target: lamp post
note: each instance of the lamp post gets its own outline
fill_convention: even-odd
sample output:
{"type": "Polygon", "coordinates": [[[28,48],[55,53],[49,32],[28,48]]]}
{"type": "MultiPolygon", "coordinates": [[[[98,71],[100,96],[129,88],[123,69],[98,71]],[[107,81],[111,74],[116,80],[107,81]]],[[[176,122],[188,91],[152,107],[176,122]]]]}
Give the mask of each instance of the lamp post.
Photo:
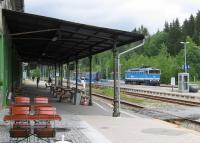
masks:
{"type": "Polygon", "coordinates": [[[118,76],[117,74],[118,78],[117,76],[118,82],[118,86],[117,87],[118,93],[117,91],[118,95],[118,105],[119,103],[118,109],[119,107],[118,111],[120,112],[120,97],[121,99],[120,94],[120,77],[121,79],[120,74],[120,58],[122,55],[135,50],[140,47],[144,45],[145,40],[142,40],[144,41],[140,44],[125,51],[118,54],[117,61],[118,59],[117,65],[118,63],[118,76]]]}
{"type": "Polygon", "coordinates": [[[184,53],[185,57],[184,70],[186,74],[187,72],[187,67],[188,69],[187,65],[187,63],[186,59],[187,61],[186,56],[186,44],[190,43],[188,42],[179,42],[184,45],[184,53]]]}

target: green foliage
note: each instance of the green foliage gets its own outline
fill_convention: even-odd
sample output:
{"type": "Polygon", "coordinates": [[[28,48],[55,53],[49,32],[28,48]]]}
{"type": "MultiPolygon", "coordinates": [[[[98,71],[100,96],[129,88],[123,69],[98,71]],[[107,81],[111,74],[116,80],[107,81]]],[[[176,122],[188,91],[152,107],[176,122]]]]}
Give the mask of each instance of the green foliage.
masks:
{"type": "Polygon", "coordinates": [[[158,55],[162,44],[165,43],[166,43],[168,37],[168,33],[164,32],[158,32],[149,39],[147,41],[144,46],[144,51],[145,55],[150,56],[154,56],[158,55]]]}
{"type": "Polygon", "coordinates": [[[197,45],[200,45],[200,12],[199,10],[195,19],[195,29],[193,39],[197,45]]]}
{"type": "Polygon", "coordinates": [[[177,18],[176,20],[171,23],[170,22],[170,27],[169,29],[167,42],[168,52],[171,54],[169,55],[176,56],[181,49],[181,45],[180,43],[182,40],[182,33],[181,28],[179,22],[179,21],[177,18]]]}
{"type": "Polygon", "coordinates": [[[32,73],[32,76],[36,77],[40,77],[40,69],[38,67],[35,69],[33,69],[31,73],[32,73]]]}
{"type": "Polygon", "coordinates": [[[193,15],[191,15],[188,21],[187,19],[186,19],[183,24],[182,29],[182,30],[184,37],[191,36],[189,37],[193,37],[195,29],[195,19],[193,15]]]}
{"type": "Polygon", "coordinates": [[[102,92],[104,94],[102,95],[106,95],[112,97],[113,97],[114,93],[113,89],[111,88],[104,88],[102,92]]]}
{"type": "Polygon", "coordinates": [[[187,46],[187,62],[190,66],[189,72],[191,77],[191,79],[197,78],[198,80],[200,77],[200,73],[199,75],[200,67],[200,47],[195,44],[190,37],[187,37],[187,41],[190,42],[187,46]]]}
{"type": "Polygon", "coordinates": [[[0,80],[0,86],[4,85],[3,84],[2,80],[1,82],[0,80]]]}

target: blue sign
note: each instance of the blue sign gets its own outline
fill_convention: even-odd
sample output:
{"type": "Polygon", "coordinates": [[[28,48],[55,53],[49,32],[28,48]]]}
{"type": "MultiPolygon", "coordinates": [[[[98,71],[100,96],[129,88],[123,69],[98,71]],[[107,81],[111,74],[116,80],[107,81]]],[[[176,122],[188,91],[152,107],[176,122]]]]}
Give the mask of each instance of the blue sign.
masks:
{"type": "Polygon", "coordinates": [[[182,65],[182,69],[184,70],[188,69],[187,70],[191,67],[188,65],[184,65],[186,64],[182,65]]]}

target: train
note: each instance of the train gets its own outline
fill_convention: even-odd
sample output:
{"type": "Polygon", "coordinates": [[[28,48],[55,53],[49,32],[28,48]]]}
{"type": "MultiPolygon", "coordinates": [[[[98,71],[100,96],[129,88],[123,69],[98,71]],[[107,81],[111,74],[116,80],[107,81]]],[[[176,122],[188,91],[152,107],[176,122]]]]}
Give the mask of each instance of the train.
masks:
{"type": "Polygon", "coordinates": [[[140,68],[135,68],[129,69],[125,71],[125,84],[135,84],[139,85],[141,84],[148,85],[159,86],[160,84],[160,82],[161,70],[157,68],[151,67],[142,67],[140,68]]]}
{"type": "MultiPolygon", "coordinates": [[[[82,82],[80,81],[83,80],[87,83],[89,83],[90,79],[90,73],[88,72],[81,72],[83,73],[79,73],[78,76],[78,82],[82,82]]],[[[101,79],[101,73],[99,72],[92,72],[91,75],[91,81],[92,83],[97,82],[101,79]]],[[[73,77],[72,79],[75,80],[76,78],[76,72],[75,74],[74,72],[73,77]]]]}
{"type": "MultiPolygon", "coordinates": [[[[91,75],[91,82],[96,82],[100,80],[101,79],[101,75],[100,72],[92,72],[91,75]]],[[[85,79],[86,83],[90,81],[90,73],[89,72],[85,72],[81,74],[81,78],[84,79],[85,79]]]]}

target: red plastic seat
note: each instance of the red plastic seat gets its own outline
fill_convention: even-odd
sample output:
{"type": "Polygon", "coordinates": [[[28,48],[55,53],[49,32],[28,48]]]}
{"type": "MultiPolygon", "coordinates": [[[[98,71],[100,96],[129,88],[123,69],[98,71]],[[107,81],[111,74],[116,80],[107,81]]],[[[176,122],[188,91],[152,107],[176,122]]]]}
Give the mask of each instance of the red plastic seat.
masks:
{"type": "Polygon", "coordinates": [[[34,98],[34,103],[37,104],[47,104],[48,102],[48,97],[40,96],[38,96],[34,98]]]}
{"type": "Polygon", "coordinates": [[[30,102],[30,98],[29,97],[21,96],[16,96],[15,99],[15,103],[18,104],[29,104],[30,102]]]}
{"type": "Polygon", "coordinates": [[[28,115],[30,112],[30,107],[28,106],[12,106],[11,109],[11,115],[28,115]]]}
{"type": "Polygon", "coordinates": [[[25,119],[27,120],[19,120],[15,121],[15,122],[10,129],[9,134],[10,132],[11,143],[12,141],[16,142],[20,142],[22,140],[27,139],[28,142],[28,137],[30,136],[31,132],[30,126],[30,122],[28,120],[28,116],[30,112],[30,107],[28,106],[11,106],[11,115],[13,116],[18,115],[27,117],[25,119]]]}
{"type": "MultiPolygon", "coordinates": [[[[42,138],[43,140],[47,139],[48,140],[54,138],[56,134],[55,128],[51,126],[51,125],[49,121],[51,120],[47,121],[45,122],[47,123],[41,122],[35,122],[35,123],[34,127],[35,125],[34,133],[38,138],[42,138]]],[[[39,106],[35,108],[35,114],[39,115],[37,116],[44,115],[56,115],[56,108],[54,107],[43,106],[39,106]]]]}
{"type": "Polygon", "coordinates": [[[56,113],[56,108],[55,107],[51,107],[45,106],[47,107],[43,106],[39,106],[35,108],[35,113],[39,115],[55,115],[56,113]]]}

